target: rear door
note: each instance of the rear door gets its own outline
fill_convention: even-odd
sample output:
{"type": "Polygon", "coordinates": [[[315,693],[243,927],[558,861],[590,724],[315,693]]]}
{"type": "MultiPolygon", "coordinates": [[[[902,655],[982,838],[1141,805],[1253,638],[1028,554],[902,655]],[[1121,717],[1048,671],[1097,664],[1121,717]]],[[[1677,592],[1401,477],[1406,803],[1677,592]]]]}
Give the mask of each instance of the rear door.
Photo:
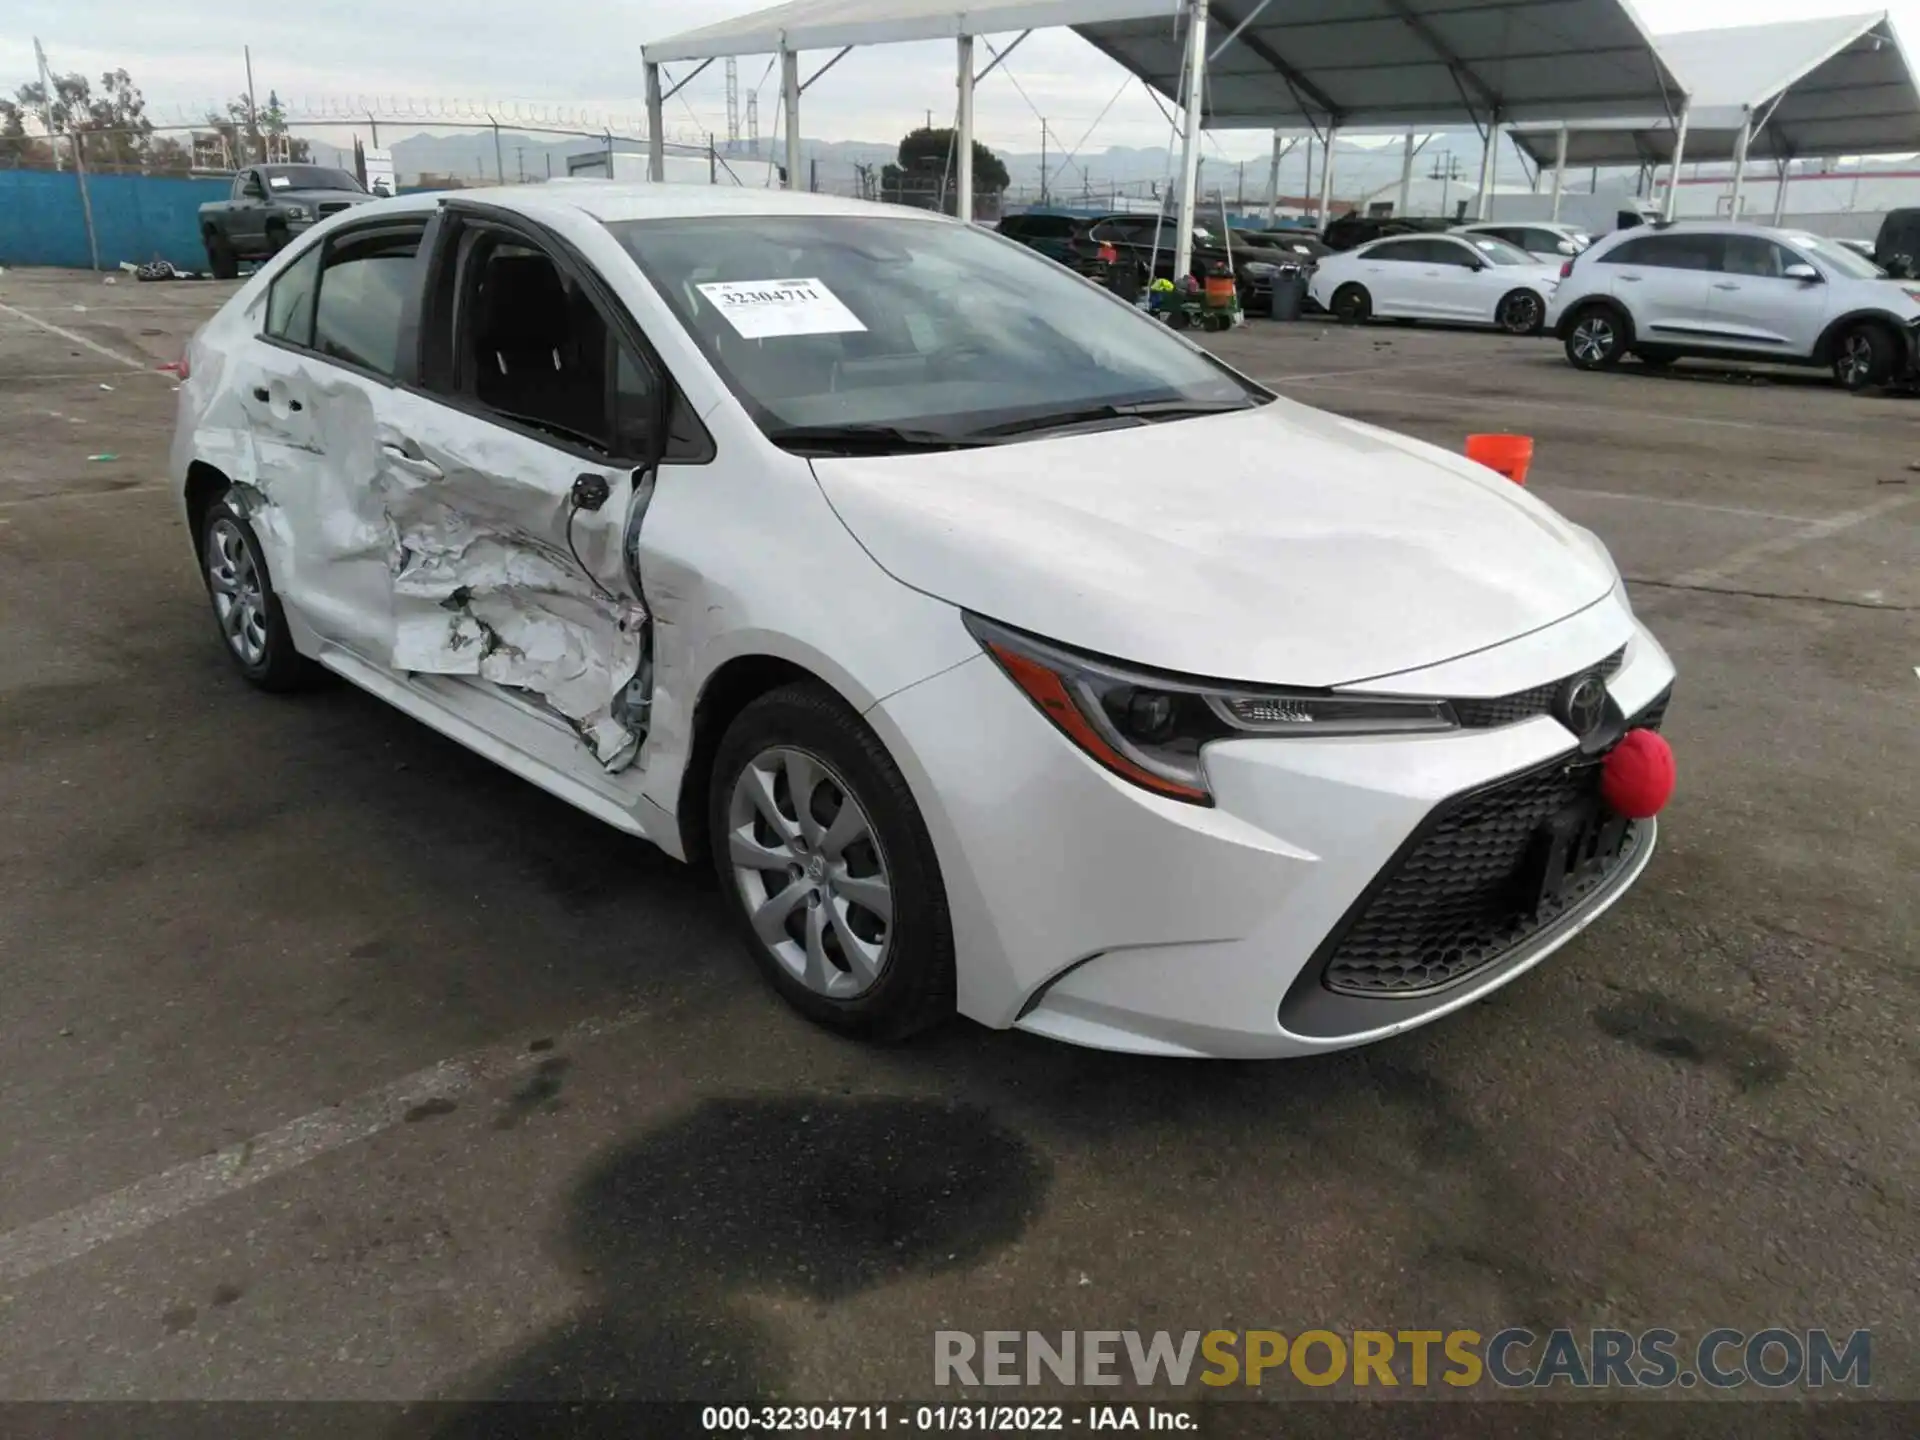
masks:
{"type": "Polygon", "coordinates": [[[1713,329],[1725,341],[1758,351],[1775,351],[1787,357],[1811,356],[1820,336],[1828,310],[1828,288],[1825,282],[1786,278],[1787,267],[1813,262],[1765,236],[1740,234],[1725,236],[1723,271],[1712,280],[1710,321],[1713,329]]]}
{"type": "Polygon", "coordinates": [[[1418,248],[1424,243],[1414,238],[1398,238],[1379,241],[1359,251],[1350,263],[1357,272],[1356,278],[1370,293],[1374,315],[1409,317],[1429,315],[1434,312],[1425,307],[1427,293],[1420,284],[1422,273],[1427,267],[1418,248]]]}
{"type": "Polygon", "coordinates": [[[1644,341],[1703,346],[1716,345],[1711,317],[1713,284],[1722,266],[1723,237],[1720,233],[1668,232],[1636,235],[1601,256],[1598,262],[1610,277],[1612,294],[1624,303],[1632,317],[1637,336],[1644,341]]]}

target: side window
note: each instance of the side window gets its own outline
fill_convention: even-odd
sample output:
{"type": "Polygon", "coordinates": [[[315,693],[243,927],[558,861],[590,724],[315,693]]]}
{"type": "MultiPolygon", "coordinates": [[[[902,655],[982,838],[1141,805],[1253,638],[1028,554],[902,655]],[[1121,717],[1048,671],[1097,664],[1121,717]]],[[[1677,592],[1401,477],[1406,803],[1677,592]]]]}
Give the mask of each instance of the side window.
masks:
{"type": "Polygon", "coordinates": [[[508,422],[611,456],[636,459],[649,448],[656,422],[659,378],[654,368],[624,345],[591,296],[545,254],[502,234],[482,232],[463,261],[456,315],[455,369],[457,389],[466,398],[508,422]]]}
{"type": "Polygon", "coordinates": [[[1724,238],[1724,269],[1731,274],[1767,278],[1782,278],[1787,265],[1802,262],[1774,242],[1762,237],[1747,235],[1729,235],[1724,238]]]}
{"type": "Polygon", "coordinates": [[[1599,263],[1605,264],[1658,266],[1659,262],[1657,258],[1656,243],[1653,237],[1638,237],[1616,246],[1599,257],[1599,263]]]}
{"type": "Polygon", "coordinates": [[[1464,268],[1469,268],[1477,262],[1467,246],[1452,240],[1438,239],[1418,242],[1422,249],[1420,258],[1428,263],[1464,268]]]}
{"type": "Polygon", "coordinates": [[[1417,242],[1407,241],[1380,242],[1369,248],[1364,257],[1367,261],[1382,261],[1402,263],[1412,262],[1418,258],[1413,248],[1417,242]]]}
{"type": "Polygon", "coordinates": [[[1722,268],[1722,238],[1716,235],[1657,234],[1635,238],[1617,247],[1602,258],[1603,263],[1636,265],[1654,268],[1699,271],[1714,271],[1722,268]]]}
{"type": "Polygon", "coordinates": [[[418,284],[417,254],[421,236],[420,231],[387,232],[361,239],[348,236],[328,244],[313,319],[312,348],[321,354],[391,377],[396,373],[401,316],[410,293],[418,284]]]}
{"type": "Polygon", "coordinates": [[[273,280],[269,293],[265,333],[275,338],[304,348],[312,344],[316,286],[320,271],[322,246],[316,243],[273,280]]]}

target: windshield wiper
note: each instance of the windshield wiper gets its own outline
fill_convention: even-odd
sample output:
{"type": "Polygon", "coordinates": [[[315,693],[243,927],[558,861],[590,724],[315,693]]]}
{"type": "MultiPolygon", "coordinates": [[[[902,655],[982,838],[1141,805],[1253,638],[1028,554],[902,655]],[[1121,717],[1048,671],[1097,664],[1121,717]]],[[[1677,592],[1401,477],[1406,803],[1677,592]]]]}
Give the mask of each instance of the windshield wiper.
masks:
{"type": "Polygon", "coordinates": [[[974,435],[873,423],[854,423],[841,425],[811,425],[779,427],[766,432],[769,439],[781,448],[837,454],[882,454],[974,448],[992,443],[989,439],[974,435]]]}
{"type": "Polygon", "coordinates": [[[1110,419],[1141,419],[1151,421],[1185,418],[1231,412],[1253,408],[1263,402],[1252,398],[1238,401],[1202,402],[1180,399],[1134,402],[1111,402],[995,424],[967,432],[971,436],[1002,437],[1110,419]]]}

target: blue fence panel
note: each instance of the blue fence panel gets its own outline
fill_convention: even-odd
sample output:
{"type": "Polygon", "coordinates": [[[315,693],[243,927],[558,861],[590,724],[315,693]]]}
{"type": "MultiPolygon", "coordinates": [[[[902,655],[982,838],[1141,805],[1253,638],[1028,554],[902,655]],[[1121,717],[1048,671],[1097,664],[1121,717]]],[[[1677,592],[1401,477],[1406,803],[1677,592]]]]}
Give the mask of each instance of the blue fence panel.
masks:
{"type": "MultiPolygon", "coordinates": [[[[196,217],[200,203],[227,198],[231,188],[228,180],[90,174],[88,187],[101,266],[110,270],[123,261],[140,263],[159,258],[184,268],[203,268],[206,262],[196,217]]],[[[88,267],[91,263],[78,180],[72,172],[0,170],[0,264],[88,267]]]]}

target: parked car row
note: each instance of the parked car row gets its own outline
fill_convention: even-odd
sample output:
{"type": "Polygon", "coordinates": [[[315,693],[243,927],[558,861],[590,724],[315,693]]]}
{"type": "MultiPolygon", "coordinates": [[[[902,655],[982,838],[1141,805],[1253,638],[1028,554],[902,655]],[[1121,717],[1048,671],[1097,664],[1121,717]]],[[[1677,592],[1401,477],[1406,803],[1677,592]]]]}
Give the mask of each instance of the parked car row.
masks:
{"type": "MultiPolygon", "coordinates": [[[[1308,301],[1345,323],[1430,321],[1494,327],[1514,336],[1553,332],[1573,365],[1588,370],[1611,368],[1629,355],[1658,368],[1688,357],[1747,360],[1829,368],[1838,382],[1857,391],[1920,373],[1920,281],[1908,281],[1920,249],[1920,210],[1889,214],[1874,245],[1736,222],[1657,222],[1618,229],[1596,241],[1576,226],[1549,222],[1479,222],[1442,229],[1437,221],[1346,216],[1332,223],[1321,240],[1293,231],[1236,232],[1229,254],[1244,302],[1258,309],[1278,265],[1293,263],[1309,270],[1308,301]]],[[[1169,275],[1172,247],[1157,217],[1132,215],[1080,221],[1060,216],[1018,216],[1002,223],[1002,231],[1045,250],[1028,235],[1046,226],[1063,232],[1067,262],[1125,292],[1144,274],[1169,275]]],[[[1219,273],[1230,250],[1205,230],[1195,230],[1194,274],[1219,273]]]]}

